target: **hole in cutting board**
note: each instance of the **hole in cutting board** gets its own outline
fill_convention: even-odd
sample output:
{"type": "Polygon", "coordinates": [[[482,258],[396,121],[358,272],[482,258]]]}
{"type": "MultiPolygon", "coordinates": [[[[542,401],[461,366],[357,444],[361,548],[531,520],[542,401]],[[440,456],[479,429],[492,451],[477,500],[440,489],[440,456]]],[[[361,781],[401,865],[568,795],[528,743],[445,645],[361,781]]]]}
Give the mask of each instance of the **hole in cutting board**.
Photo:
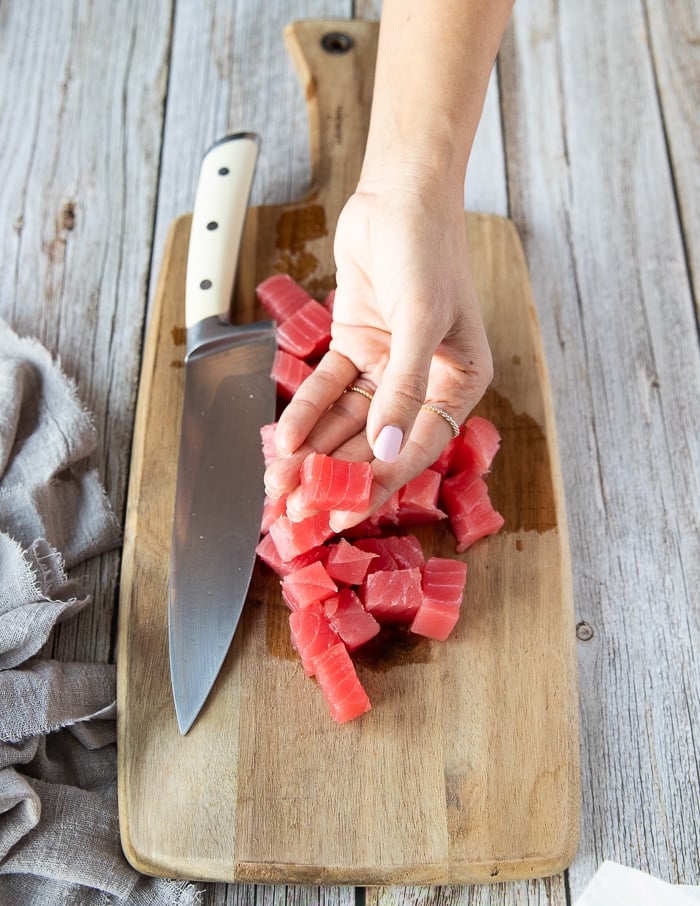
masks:
{"type": "Polygon", "coordinates": [[[341,32],[329,32],[324,35],[321,40],[321,45],[326,52],[333,54],[343,54],[347,52],[353,47],[354,41],[348,34],[341,32]]]}

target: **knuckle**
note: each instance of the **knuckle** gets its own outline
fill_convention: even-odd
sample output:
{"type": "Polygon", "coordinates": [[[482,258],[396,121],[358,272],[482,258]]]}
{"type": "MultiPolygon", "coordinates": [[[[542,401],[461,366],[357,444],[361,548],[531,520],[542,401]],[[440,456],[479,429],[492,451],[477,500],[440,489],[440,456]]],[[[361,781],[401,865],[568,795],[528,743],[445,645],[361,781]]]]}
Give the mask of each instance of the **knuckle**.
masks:
{"type": "Polygon", "coordinates": [[[298,416],[303,410],[304,414],[304,417],[309,416],[315,419],[318,419],[325,409],[315,400],[299,394],[298,392],[293,401],[298,416]]]}
{"type": "Polygon", "coordinates": [[[412,412],[423,403],[427,390],[427,375],[414,373],[401,375],[398,381],[393,388],[392,393],[396,407],[402,411],[408,412],[412,412]]]}
{"type": "Polygon", "coordinates": [[[337,379],[332,369],[327,365],[320,363],[314,371],[301,386],[296,395],[298,397],[300,393],[308,392],[310,384],[315,389],[314,392],[323,396],[329,390],[334,389],[337,379]]]}

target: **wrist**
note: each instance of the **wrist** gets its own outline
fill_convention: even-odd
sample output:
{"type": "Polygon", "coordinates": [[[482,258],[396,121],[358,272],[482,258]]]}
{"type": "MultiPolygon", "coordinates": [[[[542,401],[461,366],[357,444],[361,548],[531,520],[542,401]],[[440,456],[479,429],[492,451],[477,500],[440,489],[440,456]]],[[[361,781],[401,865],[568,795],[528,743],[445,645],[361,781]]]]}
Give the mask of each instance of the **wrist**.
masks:
{"type": "Polygon", "coordinates": [[[389,189],[423,195],[450,195],[456,192],[462,199],[466,168],[466,153],[461,155],[448,145],[442,146],[437,142],[421,147],[419,143],[409,146],[405,143],[398,145],[391,141],[368,143],[356,191],[374,194],[389,189]]]}

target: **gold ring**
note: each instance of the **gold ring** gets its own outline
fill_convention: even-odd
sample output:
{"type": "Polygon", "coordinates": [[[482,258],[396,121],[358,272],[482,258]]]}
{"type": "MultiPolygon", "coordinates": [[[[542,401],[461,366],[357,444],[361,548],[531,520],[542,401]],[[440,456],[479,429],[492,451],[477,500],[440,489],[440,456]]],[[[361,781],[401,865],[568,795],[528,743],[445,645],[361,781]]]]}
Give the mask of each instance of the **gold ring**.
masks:
{"type": "Polygon", "coordinates": [[[433,412],[441,417],[447,422],[451,429],[453,438],[459,437],[460,428],[457,422],[451,415],[441,408],[431,403],[426,403],[420,408],[433,412]]]}
{"type": "Polygon", "coordinates": [[[371,401],[374,394],[368,391],[363,388],[353,385],[349,385],[344,392],[352,391],[358,393],[366,398],[371,401]]]}

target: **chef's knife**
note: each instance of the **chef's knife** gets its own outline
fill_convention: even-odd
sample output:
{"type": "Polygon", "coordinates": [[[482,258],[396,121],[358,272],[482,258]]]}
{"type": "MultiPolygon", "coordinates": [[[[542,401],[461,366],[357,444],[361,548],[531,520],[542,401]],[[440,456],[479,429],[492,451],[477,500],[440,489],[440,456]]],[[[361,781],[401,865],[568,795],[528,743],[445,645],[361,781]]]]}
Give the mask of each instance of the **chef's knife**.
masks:
{"type": "Polygon", "coordinates": [[[197,717],[219,673],[239,621],[253,571],[264,500],[263,466],[260,426],[275,420],[275,387],[270,375],[275,351],[274,322],[234,326],[228,319],[241,239],[258,152],[259,137],[250,133],[234,133],[215,143],[203,158],[193,213],[188,254],[185,299],[187,338],[185,362],[185,385],[170,566],[169,634],[172,688],[180,733],[186,734],[197,717]]]}

